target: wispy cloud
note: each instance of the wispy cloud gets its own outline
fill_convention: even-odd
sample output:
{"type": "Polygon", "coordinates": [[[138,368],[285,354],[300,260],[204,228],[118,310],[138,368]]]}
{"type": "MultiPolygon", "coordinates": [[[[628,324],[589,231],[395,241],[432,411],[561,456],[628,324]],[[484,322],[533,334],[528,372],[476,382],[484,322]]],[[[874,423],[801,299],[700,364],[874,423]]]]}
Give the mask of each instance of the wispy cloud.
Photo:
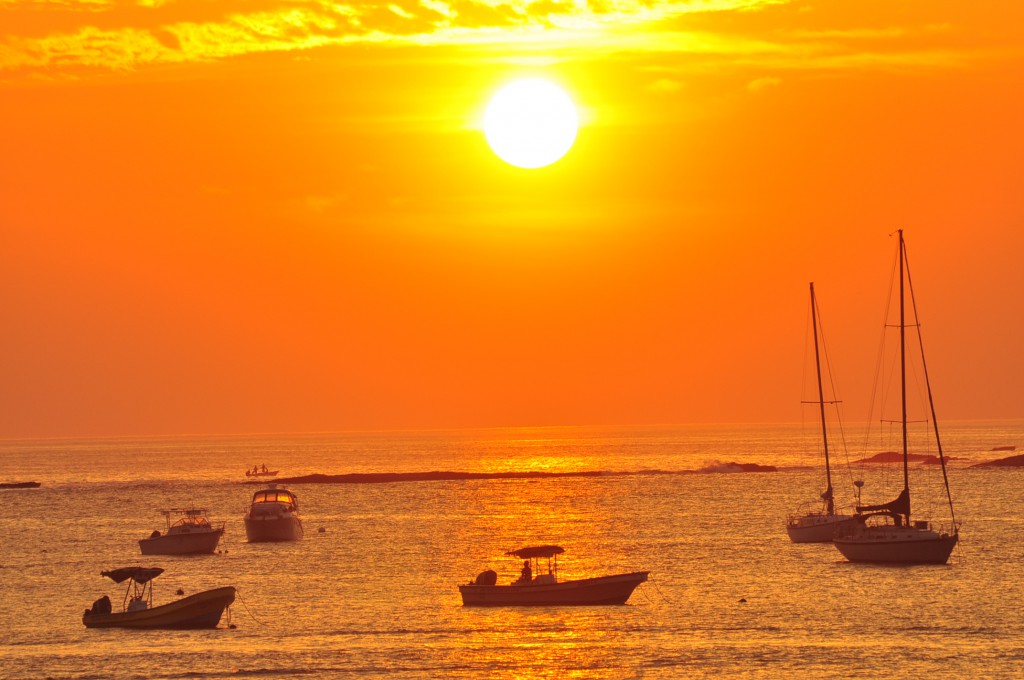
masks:
{"type": "MultiPolygon", "coordinates": [[[[949,27],[811,27],[762,33],[708,25],[717,16],[747,17],[789,10],[796,0],[577,0],[378,0],[337,2],[313,0],[0,0],[0,73],[72,73],[81,69],[134,70],[157,64],[200,63],[255,53],[304,51],[328,46],[360,43],[430,45],[459,45],[478,50],[496,48],[525,53],[538,50],[554,53],[661,52],[712,55],[724,58],[771,58],[777,67],[824,58],[817,63],[837,67],[849,58],[868,59],[866,51],[849,48],[852,43],[868,40],[878,43],[898,39],[913,31],[941,33],[949,27]],[[711,16],[696,28],[694,21],[711,16]]],[[[889,53],[882,48],[870,51],[876,60],[889,53]]],[[[814,14],[790,11],[790,16],[814,14]]]]}
{"type": "Polygon", "coordinates": [[[764,77],[753,80],[747,84],[747,89],[752,92],[760,92],[770,88],[776,87],[782,83],[781,79],[774,77],[764,77]]]}

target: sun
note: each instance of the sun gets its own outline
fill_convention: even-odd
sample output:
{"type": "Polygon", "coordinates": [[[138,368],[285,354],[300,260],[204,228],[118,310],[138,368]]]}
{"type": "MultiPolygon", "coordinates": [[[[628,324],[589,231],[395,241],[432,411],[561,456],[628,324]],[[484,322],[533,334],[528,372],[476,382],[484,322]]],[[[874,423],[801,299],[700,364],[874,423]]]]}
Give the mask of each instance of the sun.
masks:
{"type": "Polygon", "coordinates": [[[507,163],[521,168],[532,169],[547,166],[561,159],[573,147],[578,127],[577,112],[570,97],[557,85],[543,79],[524,79],[506,85],[492,98],[485,113],[483,125],[486,138],[494,153],[507,163]]]}

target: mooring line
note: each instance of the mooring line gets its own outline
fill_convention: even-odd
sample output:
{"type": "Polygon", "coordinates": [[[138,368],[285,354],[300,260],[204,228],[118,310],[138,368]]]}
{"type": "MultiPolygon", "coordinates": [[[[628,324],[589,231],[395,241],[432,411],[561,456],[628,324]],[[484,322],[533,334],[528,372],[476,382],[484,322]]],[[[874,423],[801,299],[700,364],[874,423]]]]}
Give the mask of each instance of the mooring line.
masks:
{"type": "Polygon", "coordinates": [[[664,602],[672,604],[672,601],[668,598],[664,594],[658,585],[654,580],[652,574],[648,574],[648,580],[655,588],[664,602]]]}
{"type": "Polygon", "coordinates": [[[243,605],[247,612],[253,620],[257,623],[262,626],[267,626],[267,624],[261,621],[254,615],[249,607],[242,597],[240,591],[236,587],[236,595],[238,599],[243,605]]]}

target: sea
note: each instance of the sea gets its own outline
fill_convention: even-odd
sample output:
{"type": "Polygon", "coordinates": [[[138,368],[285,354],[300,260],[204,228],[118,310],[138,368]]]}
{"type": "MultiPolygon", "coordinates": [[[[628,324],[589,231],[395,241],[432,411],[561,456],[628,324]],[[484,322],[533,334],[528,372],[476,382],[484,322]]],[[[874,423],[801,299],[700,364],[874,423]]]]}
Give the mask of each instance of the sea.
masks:
{"type": "MultiPolygon", "coordinates": [[[[792,544],[785,531],[787,515],[815,502],[825,485],[820,437],[813,424],[526,428],[287,435],[204,436],[0,441],[0,482],[39,481],[39,489],[0,490],[0,677],[7,678],[699,678],[921,678],[1024,677],[1024,468],[971,468],[973,464],[1024,452],[1024,421],[947,423],[941,431],[960,542],[948,565],[884,566],[847,563],[831,544],[792,544]],[[622,607],[464,608],[457,586],[492,568],[503,582],[516,578],[521,561],[504,553],[539,543],[560,545],[559,577],[569,579],[640,570],[652,573],[622,607]],[[119,607],[124,591],[99,572],[132,565],[159,566],[154,604],[219,586],[235,586],[238,596],[217,629],[194,631],[86,629],[81,613],[104,593],[119,607]],[[291,483],[306,527],[303,541],[274,544],[247,544],[241,517],[258,485],[247,484],[246,469],[265,464],[283,479],[313,474],[398,473],[389,483],[291,483]],[[137,541],[166,526],[161,509],[203,507],[214,524],[227,527],[217,554],[143,557],[137,541]],[[475,472],[480,478],[413,480],[402,477],[424,472],[475,472]],[[744,472],[747,464],[775,469],[744,472]]],[[[892,500],[902,484],[902,465],[856,462],[876,453],[899,450],[898,434],[852,427],[830,451],[837,499],[849,505],[859,480],[864,503],[892,500]]],[[[951,522],[940,465],[910,464],[914,517],[951,522]]]]}

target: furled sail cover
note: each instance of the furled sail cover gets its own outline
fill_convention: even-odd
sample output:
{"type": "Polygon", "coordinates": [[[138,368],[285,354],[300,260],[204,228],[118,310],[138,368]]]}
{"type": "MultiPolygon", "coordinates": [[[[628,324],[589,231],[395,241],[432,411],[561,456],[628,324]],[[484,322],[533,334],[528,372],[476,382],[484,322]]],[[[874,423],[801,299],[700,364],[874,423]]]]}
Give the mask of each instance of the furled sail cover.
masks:
{"type": "Polygon", "coordinates": [[[910,512],[910,501],[909,490],[905,488],[898,497],[889,503],[871,506],[858,506],[856,509],[858,513],[869,512],[889,512],[900,515],[909,516],[910,512]]]}

